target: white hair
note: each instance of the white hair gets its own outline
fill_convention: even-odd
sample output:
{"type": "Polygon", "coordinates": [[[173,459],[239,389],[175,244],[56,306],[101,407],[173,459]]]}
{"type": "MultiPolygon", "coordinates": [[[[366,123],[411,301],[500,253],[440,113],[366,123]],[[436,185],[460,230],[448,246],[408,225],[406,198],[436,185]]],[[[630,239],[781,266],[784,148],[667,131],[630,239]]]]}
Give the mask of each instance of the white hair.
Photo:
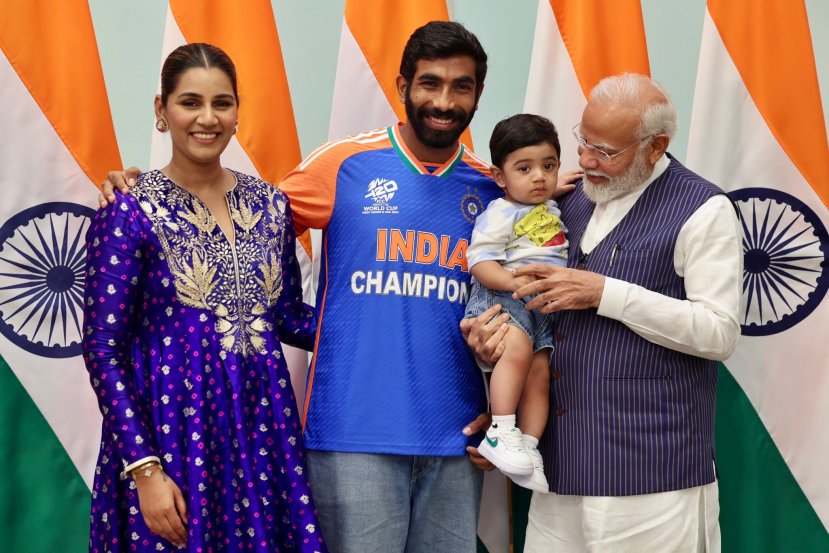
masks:
{"type": "Polygon", "coordinates": [[[663,134],[672,139],[677,129],[677,111],[663,87],[645,75],[630,73],[625,73],[602,79],[591,91],[589,99],[592,102],[606,103],[633,108],[639,112],[640,122],[638,129],[638,136],[643,139],[649,136],[663,134]],[[663,100],[651,100],[655,91],[657,96],[662,96],[663,100]]]}

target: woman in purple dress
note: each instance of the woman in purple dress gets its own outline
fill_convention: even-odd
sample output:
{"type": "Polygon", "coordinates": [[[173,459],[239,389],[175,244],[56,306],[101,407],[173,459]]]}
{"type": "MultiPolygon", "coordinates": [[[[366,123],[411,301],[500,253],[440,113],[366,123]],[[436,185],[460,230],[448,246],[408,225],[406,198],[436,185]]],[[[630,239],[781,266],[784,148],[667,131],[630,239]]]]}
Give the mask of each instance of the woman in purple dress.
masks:
{"type": "Polygon", "coordinates": [[[97,213],[88,235],[83,347],[86,363],[103,417],[102,442],[93,488],[90,551],[110,552],[187,550],[192,551],[325,552],[306,476],[301,429],[281,342],[310,350],[316,329],[315,311],[302,300],[291,213],[287,198],[274,187],[258,179],[220,167],[219,157],[236,130],[238,101],[235,68],[225,53],[208,44],[190,44],[176,49],[164,62],[161,94],[155,101],[157,130],[170,133],[174,152],[167,167],[142,175],[129,196],[117,194],[116,202],[97,213]]]}

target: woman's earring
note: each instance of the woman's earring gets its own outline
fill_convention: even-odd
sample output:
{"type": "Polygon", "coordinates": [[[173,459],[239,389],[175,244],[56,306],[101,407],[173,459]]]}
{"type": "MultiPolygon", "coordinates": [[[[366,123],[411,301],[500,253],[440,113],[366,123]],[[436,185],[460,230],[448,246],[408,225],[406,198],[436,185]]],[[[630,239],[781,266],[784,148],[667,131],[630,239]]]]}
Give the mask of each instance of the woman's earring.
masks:
{"type": "Polygon", "coordinates": [[[235,135],[238,131],[238,122],[237,122],[234,127],[233,134],[235,135]]]}
{"type": "Polygon", "coordinates": [[[159,117],[161,118],[157,119],[155,127],[159,132],[164,133],[168,131],[169,127],[168,123],[164,117],[159,117]]]}

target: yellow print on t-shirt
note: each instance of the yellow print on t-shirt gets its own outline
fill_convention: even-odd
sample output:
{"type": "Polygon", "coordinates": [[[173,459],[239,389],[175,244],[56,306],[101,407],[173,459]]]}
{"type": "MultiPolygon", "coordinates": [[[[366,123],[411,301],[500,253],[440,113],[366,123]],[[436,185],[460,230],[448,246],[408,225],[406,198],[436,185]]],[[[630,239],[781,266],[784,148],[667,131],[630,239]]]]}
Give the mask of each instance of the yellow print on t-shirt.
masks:
{"type": "Polygon", "coordinates": [[[513,229],[517,236],[526,236],[537,246],[555,246],[563,244],[565,240],[565,234],[561,226],[560,218],[556,215],[549,212],[545,204],[539,204],[528,213],[515,223],[513,229]]]}

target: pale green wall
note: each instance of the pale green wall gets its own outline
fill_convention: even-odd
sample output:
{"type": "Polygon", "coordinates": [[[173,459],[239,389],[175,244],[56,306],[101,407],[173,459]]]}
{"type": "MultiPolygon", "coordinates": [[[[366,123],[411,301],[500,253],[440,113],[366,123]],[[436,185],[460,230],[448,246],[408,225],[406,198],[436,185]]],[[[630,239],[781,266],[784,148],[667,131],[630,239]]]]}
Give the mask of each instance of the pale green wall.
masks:
{"type": "MultiPolygon", "coordinates": [[[[153,130],[152,100],[156,91],[167,6],[166,0],[89,0],[91,8],[117,135],[124,163],[147,167],[150,139],[153,130]]],[[[336,66],[344,0],[272,0],[292,96],[302,151],[306,154],[326,140],[336,66]]],[[[490,56],[490,70],[480,108],[472,125],[473,139],[480,154],[488,158],[486,146],[492,126],[501,118],[522,111],[537,9],[537,0],[448,0],[451,18],[463,23],[478,36],[490,56]]],[[[685,154],[705,6],[705,0],[643,0],[642,4],[652,75],[667,88],[678,108],[681,127],[670,150],[682,160],[685,154]]],[[[829,0],[806,0],[825,113],[829,113],[829,0]]],[[[572,122],[555,122],[564,127],[572,122]]],[[[577,121],[580,114],[574,114],[573,121],[577,121]]]]}

